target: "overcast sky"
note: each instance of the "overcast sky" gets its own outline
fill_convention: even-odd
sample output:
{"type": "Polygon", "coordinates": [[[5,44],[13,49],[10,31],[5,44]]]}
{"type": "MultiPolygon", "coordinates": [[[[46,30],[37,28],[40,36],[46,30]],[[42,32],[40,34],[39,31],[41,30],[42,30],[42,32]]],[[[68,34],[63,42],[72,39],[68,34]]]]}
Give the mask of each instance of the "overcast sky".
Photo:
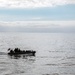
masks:
{"type": "Polygon", "coordinates": [[[53,27],[57,27],[55,28],[60,27],[58,28],[62,27],[60,28],[65,27],[73,27],[74,29],[75,25],[75,0],[0,0],[0,29],[7,26],[15,26],[20,27],[20,26],[28,28],[26,27],[43,27],[47,28],[48,26],[48,28],[53,27]]]}

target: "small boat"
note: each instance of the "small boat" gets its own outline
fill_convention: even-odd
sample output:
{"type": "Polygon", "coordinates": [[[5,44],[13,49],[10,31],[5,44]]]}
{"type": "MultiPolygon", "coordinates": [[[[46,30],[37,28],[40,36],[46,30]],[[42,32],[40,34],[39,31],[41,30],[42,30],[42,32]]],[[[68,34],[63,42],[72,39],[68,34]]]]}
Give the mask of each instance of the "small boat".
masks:
{"type": "Polygon", "coordinates": [[[8,50],[8,52],[9,50],[8,55],[16,55],[23,54],[31,56],[35,56],[36,51],[30,50],[20,50],[19,48],[15,48],[13,51],[10,47],[8,50]]]}

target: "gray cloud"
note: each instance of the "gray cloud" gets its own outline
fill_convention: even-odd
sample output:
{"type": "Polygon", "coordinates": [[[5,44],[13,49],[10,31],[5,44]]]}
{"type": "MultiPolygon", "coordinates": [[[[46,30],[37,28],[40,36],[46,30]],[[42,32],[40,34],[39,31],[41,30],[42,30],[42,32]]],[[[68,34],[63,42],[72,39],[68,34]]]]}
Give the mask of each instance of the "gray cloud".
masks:
{"type": "Polygon", "coordinates": [[[50,7],[58,5],[69,4],[75,4],[75,0],[0,0],[0,7],[4,7],[15,8],[28,8],[41,7],[50,7]]]}

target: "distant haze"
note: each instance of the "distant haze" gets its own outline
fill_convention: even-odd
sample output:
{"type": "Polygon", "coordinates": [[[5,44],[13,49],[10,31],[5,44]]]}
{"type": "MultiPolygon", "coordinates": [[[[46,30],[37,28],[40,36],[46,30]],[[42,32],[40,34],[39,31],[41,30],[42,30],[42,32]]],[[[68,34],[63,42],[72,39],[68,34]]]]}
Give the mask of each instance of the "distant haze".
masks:
{"type": "Polygon", "coordinates": [[[10,32],[43,32],[47,33],[52,32],[75,32],[75,21],[16,21],[14,22],[0,22],[0,31],[5,32],[3,31],[10,32]]]}

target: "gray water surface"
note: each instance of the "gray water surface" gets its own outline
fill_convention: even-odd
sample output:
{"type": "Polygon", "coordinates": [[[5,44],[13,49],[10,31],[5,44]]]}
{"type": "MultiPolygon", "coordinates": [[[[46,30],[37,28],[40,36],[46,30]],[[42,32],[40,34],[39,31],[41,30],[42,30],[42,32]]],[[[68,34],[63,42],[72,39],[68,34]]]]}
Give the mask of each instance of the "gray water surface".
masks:
{"type": "Polygon", "coordinates": [[[4,33],[0,33],[0,75],[75,75],[75,34],[73,33],[74,34],[68,33],[6,33],[2,32],[4,33]],[[22,49],[31,49],[36,51],[36,56],[29,56],[25,57],[21,56],[16,58],[14,57],[8,56],[7,53],[7,49],[10,48],[15,49],[13,48],[18,47],[22,49]]]}

